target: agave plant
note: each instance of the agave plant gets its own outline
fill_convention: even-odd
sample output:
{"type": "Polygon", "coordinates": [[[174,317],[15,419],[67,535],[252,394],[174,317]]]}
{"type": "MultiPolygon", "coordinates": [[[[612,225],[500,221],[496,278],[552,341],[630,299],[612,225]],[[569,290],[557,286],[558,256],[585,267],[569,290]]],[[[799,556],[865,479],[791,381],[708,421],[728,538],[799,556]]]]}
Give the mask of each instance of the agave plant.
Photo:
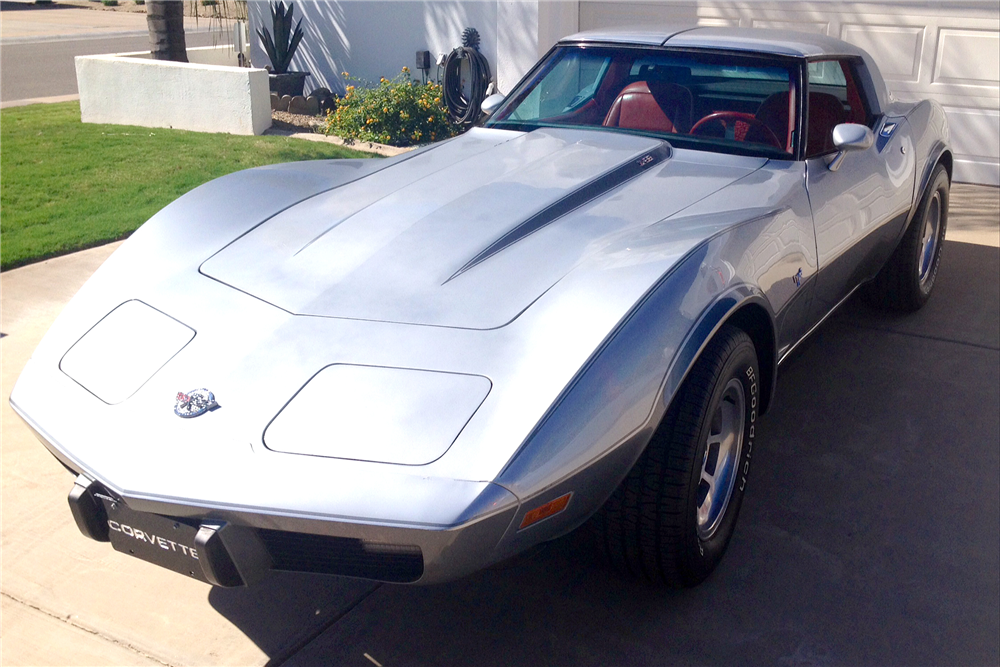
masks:
{"type": "Polygon", "coordinates": [[[303,35],[300,19],[294,30],[292,28],[294,4],[290,2],[286,10],[284,3],[280,1],[271,6],[273,36],[264,29],[257,31],[271,64],[273,73],[278,74],[286,73],[294,54],[303,35]]]}

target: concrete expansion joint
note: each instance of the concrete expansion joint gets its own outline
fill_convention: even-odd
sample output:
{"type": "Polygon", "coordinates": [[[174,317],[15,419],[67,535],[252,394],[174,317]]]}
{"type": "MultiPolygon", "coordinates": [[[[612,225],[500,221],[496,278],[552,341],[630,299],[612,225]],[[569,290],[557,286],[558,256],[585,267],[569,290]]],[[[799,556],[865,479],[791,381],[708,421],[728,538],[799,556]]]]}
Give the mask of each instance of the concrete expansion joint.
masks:
{"type": "Polygon", "coordinates": [[[287,649],[271,658],[265,663],[264,667],[280,667],[314,641],[323,635],[332,627],[370,597],[383,586],[378,582],[368,591],[355,600],[340,613],[332,617],[328,622],[324,623],[287,649]]]}
{"type": "Polygon", "coordinates": [[[5,591],[0,591],[0,595],[14,603],[21,605],[63,623],[130,651],[146,659],[153,661],[166,667],[176,667],[128,643],[88,627],[72,621],[70,617],[66,617],[57,614],[14,596],[5,591]]]}

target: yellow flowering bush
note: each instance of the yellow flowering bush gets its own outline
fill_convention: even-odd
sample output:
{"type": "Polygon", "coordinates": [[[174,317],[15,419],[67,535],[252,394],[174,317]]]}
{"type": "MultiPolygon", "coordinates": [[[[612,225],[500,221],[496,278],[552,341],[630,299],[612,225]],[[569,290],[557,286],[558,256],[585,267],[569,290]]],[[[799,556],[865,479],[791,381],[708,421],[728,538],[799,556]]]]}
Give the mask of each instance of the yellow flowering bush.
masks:
{"type": "Polygon", "coordinates": [[[348,82],[344,96],[337,99],[337,106],[327,114],[325,133],[348,139],[369,141],[401,147],[436,141],[456,135],[460,128],[451,122],[442,103],[442,87],[433,83],[421,83],[413,81],[408,68],[404,67],[399,75],[390,80],[383,77],[376,86],[368,88],[354,86],[355,79],[344,72],[343,76],[348,82]]]}

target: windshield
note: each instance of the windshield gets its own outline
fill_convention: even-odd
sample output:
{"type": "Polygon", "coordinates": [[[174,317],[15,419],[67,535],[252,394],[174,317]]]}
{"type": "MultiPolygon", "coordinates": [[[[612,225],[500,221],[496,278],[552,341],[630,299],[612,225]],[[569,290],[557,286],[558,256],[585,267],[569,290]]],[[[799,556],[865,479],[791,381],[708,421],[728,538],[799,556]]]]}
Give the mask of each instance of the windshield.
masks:
{"type": "Polygon", "coordinates": [[[795,63],[750,56],[744,54],[598,46],[560,46],[513,92],[486,124],[490,127],[528,131],[541,127],[581,127],[658,136],[684,148],[790,159],[793,152],[796,122],[795,63]]]}

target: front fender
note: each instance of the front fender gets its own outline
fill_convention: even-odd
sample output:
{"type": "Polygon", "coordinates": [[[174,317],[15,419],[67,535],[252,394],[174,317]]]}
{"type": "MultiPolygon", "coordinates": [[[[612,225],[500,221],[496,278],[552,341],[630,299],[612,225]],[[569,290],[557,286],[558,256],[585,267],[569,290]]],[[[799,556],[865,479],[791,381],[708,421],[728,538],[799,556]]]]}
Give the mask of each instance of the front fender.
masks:
{"type": "Polygon", "coordinates": [[[571,531],[595,512],[619,485],[644,450],[689,371],[719,327],[745,308],[759,308],[771,328],[771,360],[774,356],[773,312],[760,287],[738,280],[720,289],[713,272],[704,270],[717,262],[719,249],[727,246],[727,234],[699,245],[662,278],[618,325],[562,394],[495,481],[511,491],[523,502],[500,546],[514,554],[539,540],[534,530],[517,530],[525,512],[567,493],[574,494],[565,512],[544,521],[548,538],[571,531]]]}

